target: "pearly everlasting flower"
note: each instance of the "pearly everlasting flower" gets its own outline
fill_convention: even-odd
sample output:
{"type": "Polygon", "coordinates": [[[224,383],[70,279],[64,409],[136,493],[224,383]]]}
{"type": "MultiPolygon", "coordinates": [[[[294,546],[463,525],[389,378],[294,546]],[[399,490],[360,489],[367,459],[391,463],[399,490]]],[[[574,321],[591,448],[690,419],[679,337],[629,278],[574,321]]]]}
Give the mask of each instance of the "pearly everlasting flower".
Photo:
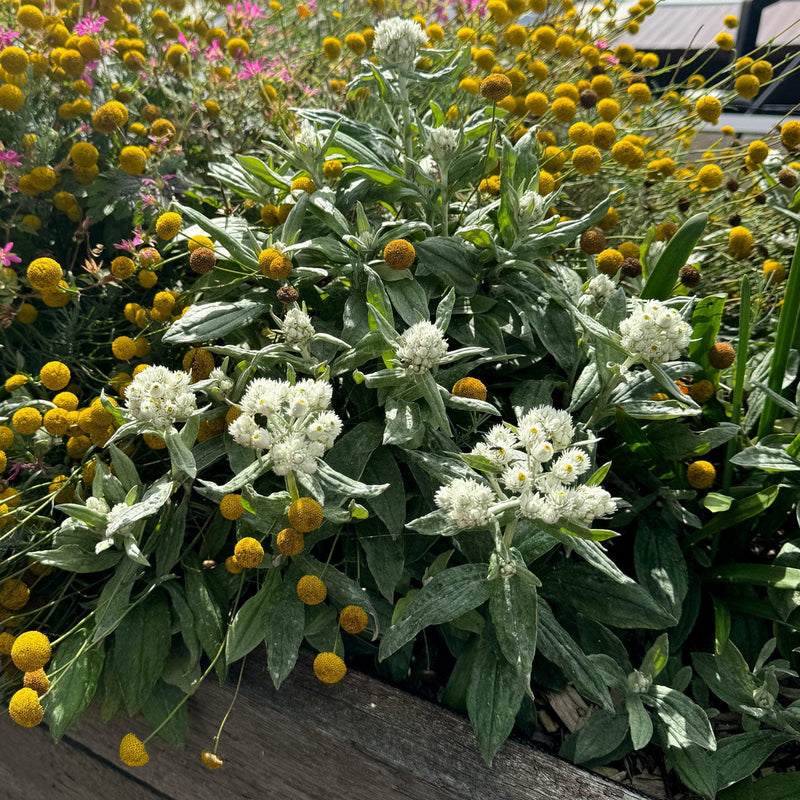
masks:
{"type": "Polygon", "coordinates": [[[550,468],[550,473],[560,481],[565,484],[573,483],[590,468],[591,462],[589,456],[582,450],[578,448],[571,448],[562,452],[560,456],[553,462],[550,468]]]}
{"type": "Polygon", "coordinates": [[[683,320],[676,310],[656,301],[647,301],[636,306],[631,315],[620,323],[620,331],[622,338],[622,347],[628,352],[633,363],[663,363],[678,358],[689,343],[692,328],[683,320]]]}
{"type": "Polygon", "coordinates": [[[584,295],[594,299],[599,305],[606,301],[617,289],[616,285],[606,274],[600,274],[590,280],[584,290],[584,295]]]}
{"type": "Polygon", "coordinates": [[[437,506],[446,510],[450,519],[461,529],[465,529],[486,526],[491,520],[490,506],[495,502],[494,492],[487,486],[472,479],[457,479],[449,484],[440,488],[434,498],[437,506]]]}
{"type": "Polygon", "coordinates": [[[342,423],[338,415],[334,412],[322,412],[306,427],[306,435],[309,440],[319,442],[327,449],[331,448],[342,429],[342,423]]]}
{"type": "Polygon", "coordinates": [[[375,38],[373,44],[375,53],[381,61],[391,67],[409,69],[413,67],[416,57],[417,49],[426,43],[428,39],[427,35],[419,25],[412,20],[405,20],[399,17],[395,17],[390,19],[379,22],[375,29],[375,38]]]}
{"type": "Polygon", "coordinates": [[[97,513],[106,514],[109,512],[109,507],[103,499],[95,496],[91,496],[86,499],[85,504],[88,509],[97,513]]]}
{"type": "Polygon", "coordinates": [[[532,472],[521,463],[515,463],[507,468],[502,475],[502,482],[506,489],[513,493],[520,494],[530,488],[532,479],[532,472]]]}
{"type": "Polygon", "coordinates": [[[287,311],[281,324],[281,328],[284,339],[287,345],[293,348],[300,350],[306,347],[312,340],[315,334],[315,330],[311,322],[309,315],[295,305],[287,311]]]}
{"type": "Polygon", "coordinates": [[[458,130],[442,127],[436,128],[429,128],[427,146],[428,151],[435,161],[441,164],[449,161],[452,155],[456,153],[458,149],[460,141],[460,134],[458,130]]]}
{"type": "Polygon", "coordinates": [[[580,503],[577,508],[579,520],[588,526],[594,519],[611,515],[616,511],[616,502],[606,490],[598,486],[578,486],[580,493],[580,503]]]}
{"type": "Polygon", "coordinates": [[[519,442],[516,435],[503,425],[495,425],[485,436],[485,441],[477,444],[471,454],[485,457],[496,467],[505,467],[514,459],[522,455],[516,448],[519,442]]]}
{"type": "Polygon", "coordinates": [[[245,447],[257,450],[265,450],[272,446],[273,440],[272,434],[265,428],[261,426],[256,422],[255,417],[247,414],[243,414],[229,425],[229,433],[237,443],[245,447]]]}
{"type": "Polygon", "coordinates": [[[317,471],[316,460],[324,454],[325,448],[321,443],[308,440],[302,433],[293,433],[283,437],[272,446],[271,455],[273,462],[273,471],[278,475],[284,476],[291,471],[302,472],[310,475],[317,471]]]}
{"type": "Polygon", "coordinates": [[[250,383],[240,402],[243,414],[252,416],[259,414],[267,417],[277,412],[285,401],[288,389],[290,388],[288,383],[271,379],[257,378],[250,383]]]}
{"type": "Polygon", "coordinates": [[[332,398],[332,387],[327,382],[310,379],[304,379],[299,381],[293,386],[288,386],[287,396],[290,405],[297,402],[301,398],[305,400],[307,408],[310,413],[327,410],[330,406],[332,398]]]}
{"type": "Polygon", "coordinates": [[[395,348],[395,354],[400,363],[410,372],[417,373],[427,372],[436,367],[447,351],[448,347],[441,330],[428,321],[419,321],[403,332],[398,339],[395,348]]]}
{"type": "Polygon", "coordinates": [[[211,372],[209,376],[209,382],[208,389],[213,393],[217,393],[224,398],[228,395],[233,388],[234,383],[225,373],[221,368],[215,367],[211,372]]]}
{"type": "Polygon", "coordinates": [[[321,150],[323,140],[314,127],[308,120],[302,120],[300,131],[296,134],[295,139],[296,143],[312,153],[316,153],[321,150]]]}
{"type": "Polygon", "coordinates": [[[166,430],[176,422],[186,420],[196,408],[196,398],[190,387],[190,375],[181,371],[173,371],[161,366],[149,366],[134,377],[126,391],[125,397],[128,410],[137,421],[148,423],[158,430],[166,430]]]}

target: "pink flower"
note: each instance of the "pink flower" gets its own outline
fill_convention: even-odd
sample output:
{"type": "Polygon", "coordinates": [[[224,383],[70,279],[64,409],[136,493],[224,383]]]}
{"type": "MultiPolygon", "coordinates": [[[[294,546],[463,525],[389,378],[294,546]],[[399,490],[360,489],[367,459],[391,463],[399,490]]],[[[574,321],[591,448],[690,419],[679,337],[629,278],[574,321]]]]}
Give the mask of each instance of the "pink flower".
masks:
{"type": "Polygon", "coordinates": [[[21,154],[9,149],[4,149],[0,148],[0,163],[10,166],[19,166],[23,163],[17,159],[22,157],[21,154]]]}
{"type": "Polygon", "coordinates": [[[20,34],[18,32],[11,30],[7,30],[0,25],[0,48],[4,48],[12,44],[15,38],[18,38],[20,34]]]}
{"type": "Polygon", "coordinates": [[[601,39],[596,40],[595,45],[598,49],[603,50],[607,49],[609,45],[607,41],[607,40],[601,38],[601,39]]]}
{"type": "Polygon", "coordinates": [[[88,35],[98,33],[102,30],[104,25],[109,19],[101,16],[93,18],[90,14],[76,22],[72,32],[78,36],[88,35]]]}
{"type": "Polygon", "coordinates": [[[264,72],[266,68],[266,58],[263,58],[256,61],[245,61],[241,62],[242,70],[234,76],[239,80],[243,80],[252,77],[256,76],[264,72]]]}
{"type": "Polygon", "coordinates": [[[138,245],[144,244],[144,239],[142,238],[143,230],[141,226],[136,226],[134,229],[134,235],[133,239],[126,240],[122,240],[122,242],[114,245],[115,249],[120,250],[124,250],[130,252],[135,252],[138,245]]]}
{"type": "Polygon", "coordinates": [[[224,58],[224,53],[220,46],[219,40],[215,39],[209,47],[205,50],[204,54],[207,60],[212,61],[220,60],[224,58]]]}
{"type": "Polygon", "coordinates": [[[13,263],[21,263],[21,258],[11,252],[13,247],[14,242],[8,242],[4,247],[0,248],[0,265],[4,267],[8,267],[13,263]]]}

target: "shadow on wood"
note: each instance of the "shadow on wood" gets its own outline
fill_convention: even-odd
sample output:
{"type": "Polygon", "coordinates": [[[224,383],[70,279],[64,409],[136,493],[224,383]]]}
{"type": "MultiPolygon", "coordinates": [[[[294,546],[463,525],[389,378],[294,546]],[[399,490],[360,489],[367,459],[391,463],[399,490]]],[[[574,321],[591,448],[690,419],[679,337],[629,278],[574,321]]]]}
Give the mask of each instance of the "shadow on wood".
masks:
{"type": "Polygon", "coordinates": [[[3,800],[84,800],[108,796],[123,800],[258,800],[265,797],[292,800],[455,800],[466,798],[509,800],[641,800],[642,796],[555,758],[512,741],[504,744],[490,770],[481,760],[468,722],[455,714],[364,675],[350,672],[342,683],[326,687],[313,676],[310,658],[304,657],[279,692],[272,687],[263,658],[250,657],[234,711],[226,724],[218,751],[226,765],[212,773],[201,767],[200,752],[212,746],[215,732],[233,696],[233,687],[208,681],[190,701],[190,733],[185,750],[179,751],[156,739],[147,744],[151,762],[142,769],[128,769],[118,761],[119,738],[130,730],[144,736],[148,731],[140,722],[119,717],[104,725],[93,712],[56,746],[45,729],[23,730],[6,721],[0,728],[0,782],[3,800]]]}

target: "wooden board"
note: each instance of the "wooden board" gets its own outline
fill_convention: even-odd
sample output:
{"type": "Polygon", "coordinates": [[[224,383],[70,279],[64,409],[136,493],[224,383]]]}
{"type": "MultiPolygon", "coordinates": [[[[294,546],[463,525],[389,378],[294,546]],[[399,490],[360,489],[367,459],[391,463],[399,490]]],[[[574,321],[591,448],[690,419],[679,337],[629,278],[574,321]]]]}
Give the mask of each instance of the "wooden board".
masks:
{"type": "Polygon", "coordinates": [[[209,679],[190,701],[190,734],[185,750],[179,751],[156,739],[149,742],[150,764],[140,769],[128,769],[118,761],[118,740],[129,730],[145,736],[148,727],[120,716],[105,725],[92,713],[56,746],[44,729],[24,730],[6,720],[0,727],[0,783],[3,800],[84,800],[107,796],[120,800],[321,800],[461,800],[465,798],[509,800],[640,800],[644,796],[519,743],[506,742],[491,769],[483,765],[467,719],[354,671],[336,686],[324,686],[313,676],[310,659],[304,656],[279,693],[273,688],[263,659],[250,658],[236,705],[224,729],[218,753],[226,761],[222,769],[210,773],[200,764],[200,752],[209,747],[233,696],[233,686],[209,679]]]}

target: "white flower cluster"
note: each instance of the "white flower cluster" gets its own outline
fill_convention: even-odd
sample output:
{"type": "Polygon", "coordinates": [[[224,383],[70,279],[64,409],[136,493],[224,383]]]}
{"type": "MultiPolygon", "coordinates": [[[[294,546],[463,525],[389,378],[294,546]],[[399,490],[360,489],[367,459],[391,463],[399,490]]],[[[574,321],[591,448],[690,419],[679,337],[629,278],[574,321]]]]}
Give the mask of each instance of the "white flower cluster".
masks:
{"type": "Polygon", "coordinates": [[[458,149],[460,140],[460,131],[444,127],[428,128],[428,136],[427,147],[430,154],[438,164],[444,163],[449,161],[452,155],[456,153],[458,149]]]}
{"type": "Polygon", "coordinates": [[[395,345],[395,355],[398,360],[409,372],[416,373],[428,372],[440,363],[447,351],[448,346],[440,329],[428,321],[421,321],[411,326],[400,335],[395,345]]]}
{"type": "Polygon", "coordinates": [[[409,69],[413,67],[416,57],[417,49],[428,41],[427,35],[417,22],[395,17],[379,22],[375,29],[374,50],[379,59],[389,66],[409,69]]]}
{"type": "Polygon", "coordinates": [[[322,457],[325,451],[331,448],[343,427],[337,414],[330,410],[332,391],[329,383],[308,379],[300,380],[296,384],[265,378],[257,378],[251,382],[240,401],[241,415],[229,425],[229,431],[236,442],[243,446],[261,451],[268,451],[273,463],[273,471],[280,476],[290,471],[312,474],[317,470],[317,459],[322,457]]]}
{"type": "Polygon", "coordinates": [[[496,502],[495,493],[491,488],[472,479],[457,479],[442,487],[437,491],[434,499],[437,505],[447,511],[450,518],[460,529],[465,529],[481,527],[489,523],[491,519],[490,507],[496,502]]]}
{"type": "Polygon", "coordinates": [[[485,441],[476,445],[471,454],[484,457],[495,467],[502,470],[501,481],[507,491],[520,496],[520,511],[523,516],[554,524],[565,518],[589,526],[594,519],[613,513],[616,507],[614,500],[607,491],[599,487],[579,485],[577,480],[591,469],[591,458],[582,448],[570,447],[575,433],[571,417],[566,411],[557,410],[549,406],[538,406],[520,417],[516,431],[503,425],[494,426],[484,437],[485,441]]]}
{"type": "Polygon", "coordinates": [[[285,341],[287,345],[298,350],[305,348],[312,340],[315,334],[315,330],[308,314],[303,310],[295,305],[287,311],[281,324],[281,330],[285,341]]]}
{"type": "Polygon", "coordinates": [[[676,359],[689,344],[692,329],[681,317],[677,311],[657,301],[647,301],[638,305],[627,319],[620,322],[620,332],[622,336],[622,346],[629,354],[634,363],[662,363],[676,359]]]}
{"type": "Polygon", "coordinates": [[[617,289],[617,285],[606,274],[599,274],[589,281],[584,290],[584,295],[594,300],[598,305],[602,305],[617,289]]]}
{"type": "Polygon", "coordinates": [[[157,430],[163,431],[168,429],[176,422],[186,420],[196,409],[196,399],[190,384],[190,375],[181,371],[173,371],[161,366],[149,366],[136,375],[126,390],[125,397],[127,408],[136,420],[147,423],[157,430]]]}
{"type": "Polygon", "coordinates": [[[316,155],[320,153],[324,141],[322,136],[318,133],[312,124],[307,120],[302,120],[300,130],[295,137],[295,142],[311,153],[316,155]]]}

